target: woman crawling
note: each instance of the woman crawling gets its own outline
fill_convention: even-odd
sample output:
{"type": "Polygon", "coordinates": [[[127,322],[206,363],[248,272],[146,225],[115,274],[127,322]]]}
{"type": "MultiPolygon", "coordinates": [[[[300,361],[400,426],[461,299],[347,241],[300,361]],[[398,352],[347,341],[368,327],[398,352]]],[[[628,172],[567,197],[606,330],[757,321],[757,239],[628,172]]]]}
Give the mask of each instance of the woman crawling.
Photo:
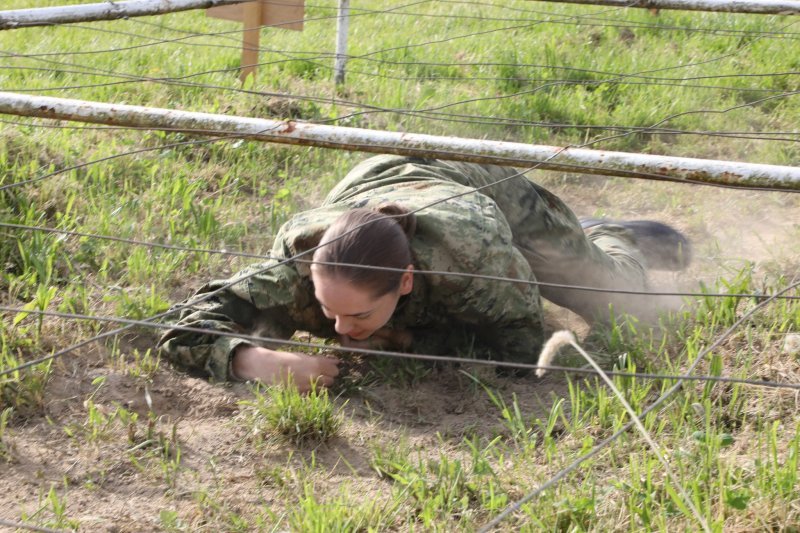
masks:
{"type": "Polygon", "coordinates": [[[681,233],[663,224],[649,221],[615,222],[594,219],[581,223],[562,201],[515,170],[504,167],[384,155],[370,158],[355,167],[330,193],[320,207],[294,216],[279,231],[268,260],[251,266],[228,280],[211,281],[180,306],[178,326],[206,329],[208,334],[169,329],[158,343],[171,360],[186,368],[200,370],[215,380],[259,380],[271,384],[292,379],[302,392],[316,383],[330,386],[338,374],[338,359],[279,350],[281,342],[301,330],[323,338],[337,338],[343,346],[386,349],[438,355],[466,353],[493,360],[536,363],[543,340],[541,296],[592,321],[608,317],[610,312],[635,311],[635,300],[629,295],[546,286],[530,282],[613,289],[644,290],[647,269],[682,270],[690,261],[688,241],[681,233]],[[224,333],[245,333],[270,339],[258,344],[224,333]],[[520,279],[519,284],[490,277],[520,279]]]}

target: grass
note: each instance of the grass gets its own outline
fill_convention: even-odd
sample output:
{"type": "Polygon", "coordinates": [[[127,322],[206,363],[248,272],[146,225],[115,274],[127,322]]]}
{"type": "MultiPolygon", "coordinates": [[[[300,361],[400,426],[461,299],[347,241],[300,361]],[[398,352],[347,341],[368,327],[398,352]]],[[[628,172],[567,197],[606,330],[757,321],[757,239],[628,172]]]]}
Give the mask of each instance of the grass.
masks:
{"type": "MultiPolygon", "coordinates": [[[[491,370],[407,361],[356,359],[359,372],[337,389],[301,396],[294,390],[208,383],[177,372],[153,349],[159,331],[138,327],[121,336],[79,348],[66,357],[0,376],[0,504],[9,517],[52,528],[108,529],[124,521],[136,530],[315,531],[474,531],[630,421],[616,397],[596,378],[498,378],[491,370]]],[[[384,13],[390,3],[366,1],[353,4],[347,81],[336,88],[331,71],[336,1],[308,4],[304,32],[264,30],[259,73],[242,85],[238,82],[239,34],[184,38],[180,30],[208,33],[235,31],[236,25],[191,12],[148,18],[0,32],[0,50],[40,57],[2,57],[1,90],[120,103],[443,135],[793,165],[800,163],[796,142],[699,135],[691,132],[793,132],[800,117],[797,98],[779,95],[796,89],[796,72],[800,53],[791,17],[616,9],[519,1],[486,4],[427,2],[384,13]],[[132,81],[124,75],[186,79],[181,84],[132,81]],[[660,133],[628,132],[671,116],[660,133]]],[[[235,140],[195,144],[203,137],[174,132],[44,128],[41,122],[4,117],[24,124],[0,123],[0,187],[80,166],[36,182],[0,190],[0,222],[53,228],[189,247],[267,254],[278,227],[293,214],[315,204],[364,154],[235,140]]],[[[800,422],[795,391],[692,380],[642,421],[677,475],[671,479],[638,433],[631,432],[525,505],[502,525],[502,531],[697,530],[698,524],[678,493],[683,487],[714,531],[798,531],[800,422]]],[[[732,294],[771,294],[797,280],[800,205],[793,195],[746,193],[543,172],[533,175],[585,216],[660,218],[674,222],[696,240],[697,269],[671,282],[683,286],[697,276],[705,294],[652,330],[632,317],[589,332],[582,343],[606,368],[681,375],[719,335],[762,300],[732,294]],[[763,242],[750,237],[766,227],[772,231],[763,242]]],[[[109,330],[113,325],[42,317],[40,310],[143,319],[163,311],[210,279],[225,277],[251,261],[226,255],[150,248],[121,242],[2,227],[0,243],[0,304],[19,309],[0,320],[0,369],[9,369],[109,330]]],[[[797,383],[800,361],[780,351],[785,335],[800,332],[800,303],[781,299],[757,312],[698,363],[697,373],[797,383]]],[[[614,383],[639,413],[675,381],[616,377],[614,383]]],[[[2,9],[67,4],[58,0],[6,0],[2,9]]],[[[558,362],[582,366],[582,361],[565,350],[558,362]]]]}
{"type": "Polygon", "coordinates": [[[243,402],[248,426],[251,426],[253,435],[260,439],[276,434],[286,438],[295,445],[312,444],[323,442],[335,436],[343,422],[341,412],[343,407],[337,405],[331,400],[327,389],[315,387],[304,396],[294,386],[277,386],[267,387],[255,386],[253,390],[253,399],[243,402]]]}
{"type": "Polygon", "coordinates": [[[0,412],[0,460],[6,461],[10,459],[10,453],[9,446],[6,444],[5,439],[7,425],[13,411],[13,409],[9,407],[0,412]]]}

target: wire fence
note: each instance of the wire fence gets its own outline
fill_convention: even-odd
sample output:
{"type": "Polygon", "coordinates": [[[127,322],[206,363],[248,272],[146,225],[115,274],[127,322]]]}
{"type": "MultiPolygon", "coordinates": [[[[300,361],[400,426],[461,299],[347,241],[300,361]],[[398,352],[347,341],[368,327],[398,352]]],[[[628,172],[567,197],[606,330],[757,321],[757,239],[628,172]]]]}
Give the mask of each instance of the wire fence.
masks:
{"type": "MultiPolygon", "coordinates": [[[[365,54],[349,56],[348,62],[368,61],[383,65],[440,67],[455,66],[463,67],[470,66],[480,69],[490,67],[536,68],[546,70],[554,69],[596,76],[605,76],[598,79],[579,80],[569,79],[551,79],[529,90],[503,96],[503,98],[514,98],[535,93],[556,85],[585,85],[596,86],[604,84],[635,84],[659,85],[668,84],[676,87],[693,88],[704,87],[685,82],[701,79],[741,79],[756,76],[774,79],[786,76],[795,76],[797,72],[743,73],[734,73],[700,77],[660,78],[646,75],[664,71],[665,68],[628,73],[612,73],[589,69],[583,69],[562,65],[529,64],[521,63],[452,63],[400,62],[374,57],[398,50],[407,50],[419,47],[425,47],[461,39],[476,37],[487,31],[511,32],[518,26],[506,26],[501,28],[466,34],[436,41],[428,41],[399,48],[387,48],[365,54]],[[633,81],[638,78],[646,80],[633,81]]],[[[266,49],[262,51],[288,56],[280,60],[258,63],[263,66],[289,62],[313,63],[317,67],[330,70],[334,67],[325,62],[317,62],[321,59],[333,59],[333,53],[325,51],[317,52],[266,49]]],[[[88,69],[79,73],[95,72],[102,75],[119,76],[130,80],[119,82],[106,82],[111,84],[148,82],[157,83],[185,83],[186,76],[179,78],[160,78],[146,77],[94,68],[88,66],[60,61],[49,61],[50,64],[65,66],[77,66],[88,69]]],[[[437,109],[418,110],[384,109],[361,110],[357,113],[403,113],[435,120],[448,120],[450,114],[436,113],[437,109]]],[[[86,85],[56,86],[48,88],[7,88],[18,92],[33,91],[59,91],[84,88],[108,86],[102,83],[86,85]]],[[[707,86],[706,88],[716,90],[747,91],[775,91],[777,97],[791,96],[795,93],[760,87],[741,87],[707,86]]],[[[189,34],[172,40],[157,39],[151,46],[203,36],[221,38],[228,37],[227,33],[239,33],[239,31],[207,34],[177,30],[189,34]]],[[[317,101],[339,105],[364,105],[354,102],[326,99],[306,95],[286,94],[282,96],[294,99],[317,101]]],[[[387,75],[380,72],[362,72],[371,79],[386,77],[397,80],[408,79],[420,79],[387,75]]],[[[191,86],[228,91],[242,91],[234,87],[214,86],[205,84],[195,84],[191,86]]],[[[664,133],[651,126],[635,128],[637,133],[664,133]]],[[[43,60],[39,55],[11,53],[11,57],[43,60]]],[[[676,69],[686,70],[701,63],[684,63],[666,69],[676,69]]],[[[538,83],[540,79],[515,76],[513,80],[517,82],[526,81],[538,83]]],[[[189,77],[194,77],[223,72],[219,70],[191,73],[189,77]]],[[[745,49],[766,36],[757,33],[754,39],[745,44],[745,49]]],[[[477,100],[451,102],[447,107],[462,106],[477,100]]],[[[476,76],[438,78],[439,79],[461,79],[480,80],[476,76]]],[[[516,121],[517,126],[552,125],[516,121]]],[[[349,119],[356,115],[348,114],[329,121],[335,122],[349,119]]],[[[395,9],[368,13],[371,14],[397,14],[395,9]]],[[[117,53],[128,50],[126,48],[113,48],[101,52],[117,53]]],[[[737,55],[733,53],[702,62],[716,61],[737,55]]],[[[335,15],[310,19],[324,21],[335,19],[335,15]]],[[[485,76],[486,79],[495,82],[503,76],[485,76]]],[[[729,112],[728,111],[708,110],[692,111],[706,113],[729,112]]],[[[118,32],[126,35],[154,39],[127,32],[118,32]]],[[[515,124],[514,117],[506,117],[506,123],[515,124]]],[[[260,92],[260,96],[278,96],[278,94],[260,92]]],[[[548,23],[552,21],[536,21],[534,25],[548,23]]],[[[568,17],[582,20],[586,15],[568,17]]],[[[116,33],[116,31],[102,29],[98,31],[116,33]]],[[[202,44],[199,46],[221,46],[216,44],[202,44]]],[[[682,115],[676,115],[663,120],[670,120],[682,115]]],[[[239,67],[231,67],[228,71],[238,70],[239,67]]],[[[464,120],[456,114],[454,120],[464,120]]],[[[87,27],[88,30],[97,31],[95,27],[87,27]]],[[[70,55],[60,51],[59,56],[70,55]]],[[[408,16],[421,16],[418,12],[408,16]]],[[[474,122],[481,117],[471,117],[474,122]]],[[[757,105],[757,101],[745,105],[757,105]]],[[[579,127],[582,125],[569,125],[569,127],[579,127]]],[[[791,22],[785,26],[789,27],[795,23],[791,22]]],[[[63,72],[54,68],[53,72],[63,72]]],[[[357,70],[350,74],[360,74],[357,70]]],[[[716,132],[706,132],[712,136],[716,132]]],[[[158,25],[164,29],[166,25],[158,25]]],[[[610,125],[604,127],[620,127],[610,125]]]]}
{"type": "MultiPolygon", "coordinates": [[[[569,146],[591,146],[634,135],[689,135],[700,138],[730,138],[741,141],[779,141],[791,147],[800,133],[786,129],[683,129],[666,125],[688,115],[734,114],[762,106],[788,105],[796,95],[798,71],[781,69],[773,72],[723,72],[712,75],[661,76],[665,72],[691,72],[693,67],[734,58],[762,42],[796,42],[800,33],[788,31],[796,21],[776,25],[774,30],[650,23],[621,19],[624,9],[604,9],[578,15],[526,9],[488,2],[439,2],[462,7],[490,10],[497,15],[447,14],[424,12],[427,2],[413,2],[383,10],[353,9],[352,17],[397,17],[395,21],[429,19],[434,23],[456,24],[468,21],[503,24],[499,27],[451,34],[440,38],[366,51],[349,56],[349,74],[369,81],[430,82],[431,75],[404,72],[408,69],[471,69],[470,73],[436,76],[434,81],[496,84],[501,81],[531,87],[506,94],[464,98],[428,106],[398,108],[330,95],[247,89],[234,85],[187,81],[237,72],[240,66],[161,76],[152,76],[100,67],[90,62],[93,57],[169,46],[186,52],[238,50],[242,30],[201,32],[153,21],[135,20],[124,21],[126,29],[130,27],[181,35],[165,38],[99,25],[70,25],[74,29],[114,38],[147,41],[135,44],[64,51],[30,52],[17,49],[0,51],[0,73],[45,73],[60,81],[47,86],[0,86],[2,90],[17,92],[72,91],[151,84],[201,91],[222,96],[278,97],[351,110],[309,122],[340,123],[375,115],[387,115],[433,121],[452,128],[460,125],[522,128],[547,128],[554,131],[579,131],[597,136],[569,146]],[[618,72],[545,63],[482,61],[425,61],[394,59],[393,55],[481,37],[492,33],[513,34],[544,25],[568,26],[580,31],[590,28],[705,35],[744,40],[734,51],[692,62],[677,61],[672,66],[618,72]],[[485,101],[513,100],[566,87],[646,87],[748,94],[747,103],[664,114],[645,125],[585,124],[449,111],[485,101]],[[93,77],[89,83],[61,83],[67,77],[93,77]],[[522,74],[492,75],[510,68],[522,74]],[[66,61],[62,58],[86,58],[85,62],[66,61]]],[[[671,388],[639,416],[646,415],[673,395],[684,381],[703,381],[792,390],[800,390],[800,384],[693,373],[706,356],[758,311],[776,300],[797,300],[800,296],[790,294],[798,282],[772,294],[744,293],[611,291],[605,288],[524,282],[567,289],[710,298],[750,298],[756,305],[700,353],[684,374],[606,372],[610,375],[674,382],[671,388]]],[[[1,377],[70,353],[87,344],[113,337],[133,327],[162,329],[170,326],[157,322],[180,310],[180,306],[142,321],[116,316],[98,316],[1,306],[3,313],[28,314],[77,321],[92,321],[124,325],[10,369],[0,369],[1,377]]],[[[175,252],[269,259],[261,254],[162,243],[24,223],[0,222],[0,227],[19,232],[56,234],[175,252]]],[[[191,140],[133,149],[63,167],[29,179],[0,185],[0,194],[13,194],[16,190],[71,171],[108,161],[176,147],[201,146],[208,143],[234,141],[238,137],[209,130],[210,139],[191,140]]],[[[542,369],[570,373],[594,375],[593,369],[531,365],[409,353],[347,348],[351,352],[377,357],[413,358],[473,365],[484,365],[531,370],[542,369]]],[[[628,424],[547,481],[515,502],[480,530],[490,531],[526,503],[565,478],[587,460],[602,452],[630,428],[628,424]]],[[[259,52],[281,56],[258,66],[303,65],[332,72],[333,53],[323,50],[259,47],[259,52]]],[[[3,121],[7,126],[85,130],[137,130],[130,128],[67,125],[42,121],[3,121]]],[[[331,23],[336,18],[334,5],[309,5],[318,12],[330,12],[305,19],[306,25],[331,23]]],[[[318,349],[323,345],[242,335],[230,335],[259,342],[271,341],[318,349]]],[[[423,271],[417,274],[486,277],[472,273],[423,271]]],[[[277,258],[277,263],[311,261],[301,257],[277,258]]],[[[516,278],[494,278],[498,283],[521,282],[516,278]]],[[[0,521],[4,525],[23,528],[22,524],[0,521]]]]}

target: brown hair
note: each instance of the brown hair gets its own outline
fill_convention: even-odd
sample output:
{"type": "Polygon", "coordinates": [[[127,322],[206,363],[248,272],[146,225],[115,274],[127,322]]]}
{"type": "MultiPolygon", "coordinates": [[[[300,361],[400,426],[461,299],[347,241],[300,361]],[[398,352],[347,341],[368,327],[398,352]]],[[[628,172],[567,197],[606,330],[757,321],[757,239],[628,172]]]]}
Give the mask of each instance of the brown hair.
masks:
{"type": "MultiPolygon", "coordinates": [[[[315,262],[336,263],[404,269],[413,262],[409,240],[415,231],[416,221],[414,215],[395,204],[383,204],[375,210],[363,208],[352,209],[337,218],[324,234],[320,242],[320,247],[314,253],[313,258],[315,262]]],[[[400,287],[402,272],[370,269],[332,264],[316,264],[314,268],[323,275],[338,279],[358,287],[370,289],[376,297],[382,296],[400,287]]]]}

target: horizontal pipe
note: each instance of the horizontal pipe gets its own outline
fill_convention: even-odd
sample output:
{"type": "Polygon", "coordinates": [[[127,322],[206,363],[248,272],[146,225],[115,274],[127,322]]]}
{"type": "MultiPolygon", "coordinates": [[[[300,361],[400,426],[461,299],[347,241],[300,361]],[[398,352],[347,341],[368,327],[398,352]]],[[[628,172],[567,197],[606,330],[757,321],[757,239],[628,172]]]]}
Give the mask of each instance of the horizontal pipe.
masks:
{"type": "Polygon", "coordinates": [[[641,0],[637,1],[625,0],[537,0],[551,2],[598,5],[621,7],[630,7],[656,9],[667,9],[701,11],[790,15],[797,15],[800,11],[800,1],[788,0],[641,0]]]}
{"type": "Polygon", "coordinates": [[[130,0],[126,1],[70,5],[39,8],[0,11],[0,30],[36,26],[106,20],[154,15],[242,3],[249,0],[130,0]]]}
{"type": "Polygon", "coordinates": [[[519,143],[365,129],[204,113],[0,92],[0,113],[15,115],[129,127],[237,137],[277,143],[312,146],[376,153],[383,153],[525,167],[534,165],[538,168],[615,176],[708,183],[737,187],[758,187],[785,190],[800,190],[800,168],[795,167],[573,148],[567,148],[519,143]]]}

